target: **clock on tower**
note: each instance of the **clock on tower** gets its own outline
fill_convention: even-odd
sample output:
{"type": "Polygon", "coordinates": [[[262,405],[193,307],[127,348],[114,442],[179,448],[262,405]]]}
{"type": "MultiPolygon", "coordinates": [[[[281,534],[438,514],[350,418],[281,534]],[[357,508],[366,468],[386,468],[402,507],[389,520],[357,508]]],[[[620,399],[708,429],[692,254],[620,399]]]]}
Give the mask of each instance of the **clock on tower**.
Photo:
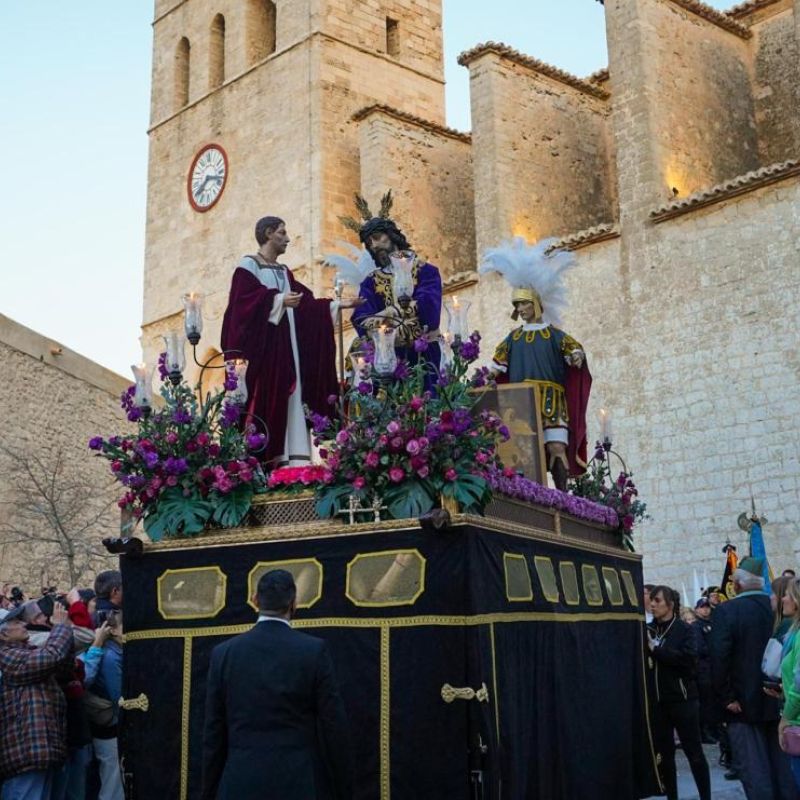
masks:
{"type": "Polygon", "coordinates": [[[209,144],[202,148],[195,156],[190,167],[187,186],[189,202],[195,210],[202,213],[211,209],[221,198],[226,183],[228,172],[228,163],[227,156],[223,148],[216,144],[209,144]]]}

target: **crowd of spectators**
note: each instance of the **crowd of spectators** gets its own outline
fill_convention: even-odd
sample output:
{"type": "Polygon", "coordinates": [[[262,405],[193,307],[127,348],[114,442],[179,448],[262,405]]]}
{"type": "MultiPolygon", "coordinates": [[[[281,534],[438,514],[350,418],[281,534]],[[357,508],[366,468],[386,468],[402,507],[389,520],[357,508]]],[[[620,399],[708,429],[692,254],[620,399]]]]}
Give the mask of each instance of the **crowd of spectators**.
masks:
{"type": "Polygon", "coordinates": [[[655,740],[661,759],[661,777],[667,799],[678,800],[674,750],[678,741],[687,759],[701,800],[711,799],[710,772],[703,745],[719,745],[719,763],[726,768],[725,779],[741,781],[747,800],[797,800],[800,796],[800,754],[800,714],[800,601],[800,583],[791,569],[765,587],[762,559],[745,558],[731,576],[732,590],[727,598],[718,587],[709,587],[691,608],[681,608],[679,593],[668,586],[647,584],[644,588],[647,629],[649,693],[655,740]],[[798,743],[791,742],[796,728],[798,743]]]}
{"type": "Polygon", "coordinates": [[[93,588],[73,588],[62,595],[50,586],[30,597],[19,587],[3,586],[0,596],[0,792],[0,800],[124,800],[123,781],[117,752],[117,728],[122,677],[122,583],[120,573],[112,570],[98,573],[93,588]]]}

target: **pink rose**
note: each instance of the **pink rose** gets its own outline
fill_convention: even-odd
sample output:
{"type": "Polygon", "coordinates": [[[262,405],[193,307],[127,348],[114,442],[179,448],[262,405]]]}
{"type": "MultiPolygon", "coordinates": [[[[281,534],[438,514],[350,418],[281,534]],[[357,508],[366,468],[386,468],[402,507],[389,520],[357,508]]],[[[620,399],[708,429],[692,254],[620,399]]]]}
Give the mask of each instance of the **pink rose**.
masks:
{"type": "Polygon", "coordinates": [[[216,444],[213,444],[208,446],[208,452],[209,456],[214,457],[218,456],[220,452],[220,446],[216,444]]]}
{"type": "Polygon", "coordinates": [[[171,475],[169,476],[168,476],[166,480],[166,484],[169,486],[176,486],[178,482],[178,480],[177,476],[171,475]]]}
{"type": "Polygon", "coordinates": [[[165,437],[168,444],[175,444],[178,440],[178,435],[174,432],[169,432],[165,437]]]}
{"type": "Polygon", "coordinates": [[[420,478],[424,478],[428,477],[430,471],[428,466],[425,465],[417,470],[417,473],[420,478]]]}
{"type": "Polygon", "coordinates": [[[389,471],[389,477],[392,482],[397,483],[401,482],[405,477],[405,472],[400,466],[394,466],[389,471]]]}
{"type": "Polygon", "coordinates": [[[476,459],[478,463],[485,464],[487,463],[489,457],[485,452],[479,451],[476,455],[476,459]]]}
{"type": "Polygon", "coordinates": [[[418,441],[412,438],[406,445],[406,450],[411,456],[417,455],[420,451],[420,445],[418,441]]]}
{"type": "Polygon", "coordinates": [[[112,471],[112,472],[116,473],[120,471],[122,469],[122,465],[120,461],[116,460],[111,463],[110,467],[112,471]]]}
{"type": "Polygon", "coordinates": [[[392,439],[390,444],[393,451],[398,452],[403,449],[403,441],[401,437],[397,436],[392,439]]]}
{"type": "Polygon", "coordinates": [[[346,430],[342,430],[337,433],[336,438],[336,442],[341,445],[345,444],[349,441],[350,435],[346,430]]]}
{"type": "Polygon", "coordinates": [[[424,403],[423,399],[417,396],[414,396],[409,403],[409,408],[413,411],[419,411],[423,407],[424,403]]]}
{"type": "Polygon", "coordinates": [[[392,435],[396,434],[401,430],[399,423],[393,420],[387,425],[387,432],[392,435]]]}
{"type": "Polygon", "coordinates": [[[379,465],[380,457],[378,453],[374,451],[370,451],[367,455],[365,459],[365,463],[367,467],[371,468],[375,468],[379,465]]]}
{"type": "Polygon", "coordinates": [[[353,482],[354,489],[358,490],[363,489],[366,484],[365,479],[361,476],[357,476],[353,482]]]}
{"type": "Polygon", "coordinates": [[[457,476],[455,469],[451,468],[445,472],[445,479],[452,482],[456,480],[457,476]]]}
{"type": "Polygon", "coordinates": [[[210,439],[208,434],[202,431],[196,438],[197,443],[201,446],[205,446],[209,444],[210,439]]]}

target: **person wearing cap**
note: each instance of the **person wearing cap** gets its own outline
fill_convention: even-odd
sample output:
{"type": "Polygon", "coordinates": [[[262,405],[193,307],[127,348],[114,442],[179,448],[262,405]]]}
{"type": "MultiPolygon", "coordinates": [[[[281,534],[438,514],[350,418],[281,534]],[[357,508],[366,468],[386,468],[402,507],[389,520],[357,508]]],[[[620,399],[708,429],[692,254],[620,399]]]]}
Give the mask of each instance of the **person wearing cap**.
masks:
{"type": "Polygon", "coordinates": [[[57,679],[63,670],[69,671],[71,667],[73,642],[66,609],[58,605],[54,609],[52,619],[54,626],[45,643],[39,648],[31,646],[23,617],[24,609],[19,607],[10,611],[0,623],[0,720],[0,778],[3,782],[0,800],[36,800],[49,797],[55,771],[66,759],[66,701],[57,679]]]}
{"type": "Polygon", "coordinates": [[[797,795],[787,755],[780,750],[777,727],[780,714],[778,700],[764,693],[761,669],[762,655],[773,630],[773,614],[769,597],[764,591],[763,559],[748,557],[741,561],[731,577],[735,596],[715,609],[711,637],[711,662],[714,691],[727,725],[732,755],[732,766],[741,781],[748,800],[796,800],[797,795]]]}
{"type": "Polygon", "coordinates": [[[714,698],[711,677],[710,651],[709,644],[712,627],[711,614],[711,608],[707,597],[702,597],[697,600],[694,611],[696,619],[692,626],[692,630],[696,637],[698,657],[697,668],[697,681],[700,705],[700,719],[702,740],[704,744],[716,744],[719,739],[718,727],[719,715],[714,698]]]}

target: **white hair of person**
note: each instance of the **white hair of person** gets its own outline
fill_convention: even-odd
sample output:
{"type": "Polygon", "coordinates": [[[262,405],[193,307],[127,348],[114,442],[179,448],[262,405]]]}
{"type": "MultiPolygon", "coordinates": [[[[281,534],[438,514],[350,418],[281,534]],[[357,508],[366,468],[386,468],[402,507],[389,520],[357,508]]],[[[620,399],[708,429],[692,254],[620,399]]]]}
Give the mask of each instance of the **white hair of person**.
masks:
{"type": "Polygon", "coordinates": [[[736,569],[733,573],[732,578],[733,582],[739,585],[743,591],[756,591],[764,589],[764,580],[763,576],[757,576],[743,569],[736,569]]]}

